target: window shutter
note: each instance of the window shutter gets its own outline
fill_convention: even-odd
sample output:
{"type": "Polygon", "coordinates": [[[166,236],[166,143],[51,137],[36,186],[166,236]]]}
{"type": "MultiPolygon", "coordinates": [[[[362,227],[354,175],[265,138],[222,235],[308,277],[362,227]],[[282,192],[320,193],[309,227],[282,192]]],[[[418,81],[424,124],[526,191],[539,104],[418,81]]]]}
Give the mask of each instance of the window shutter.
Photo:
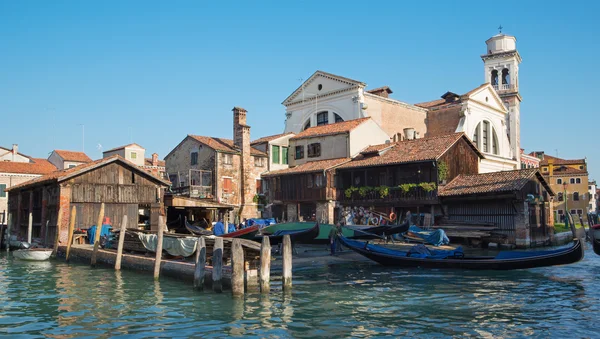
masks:
{"type": "Polygon", "coordinates": [[[256,193],[258,194],[262,193],[262,180],[258,179],[256,181],[256,193]]]}

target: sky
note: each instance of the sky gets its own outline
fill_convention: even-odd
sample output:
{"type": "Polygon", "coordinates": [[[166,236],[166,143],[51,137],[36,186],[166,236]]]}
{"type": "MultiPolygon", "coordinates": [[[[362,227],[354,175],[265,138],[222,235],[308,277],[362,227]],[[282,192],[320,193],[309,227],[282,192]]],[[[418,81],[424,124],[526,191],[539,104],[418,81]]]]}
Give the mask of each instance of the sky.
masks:
{"type": "Polygon", "coordinates": [[[600,179],[600,162],[595,141],[600,109],[595,97],[600,94],[600,76],[597,14],[600,10],[600,2],[586,1],[514,1],[449,2],[445,1],[306,1],[298,2],[276,1],[17,1],[1,0],[0,11],[0,146],[19,145],[19,152],[35,157],[47,157],[53,149],[83,150],[94,159],[101,157],[101,151],[134,142],[164,158],[187,134],[232,138],[232,108],[237,105],[247,109],[252,139],[283,132],[286,108],[280,103],[317,69],[366,82],[369,89],[387,85],[393,89],[392,98],[413,104],[436,99],[447,91],[464,93],[485,82],[481,55],[486,53],[485,40],[498,33],[497,27],[502,24],[504,33],[516,36],[522,63],[520,67],[521,115],[521,146],[528,151],[539,150],[564,158],[587,158],[591,178],[600,179]]]}

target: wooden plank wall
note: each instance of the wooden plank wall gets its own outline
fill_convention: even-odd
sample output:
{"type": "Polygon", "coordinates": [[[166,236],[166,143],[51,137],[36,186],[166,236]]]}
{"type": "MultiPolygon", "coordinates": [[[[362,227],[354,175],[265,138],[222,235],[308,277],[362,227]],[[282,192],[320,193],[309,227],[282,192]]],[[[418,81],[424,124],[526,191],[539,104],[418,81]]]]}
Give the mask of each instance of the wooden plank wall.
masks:
{"type": "Polygon", "coordinates": [[[478,174],[479,162],[479,158],[475,152],[464,139],[462,139],[454,145],[440,158],[438,162],[444,161],[448,168],[448,172],[446,180],[448,184],[453,179],[460,174],[465,175],[478,174]]]}
{"type": "Polygon", "coordinates": [[[499,229],[498,232],[506,234],[509,240],[514,242],[516,237],[515,228],[515,220],[517,211],[509,200],[491,200],[479,202],[475,201],[454,202],[448,204],[448,219],[454,221],[477,221],[494,222],[499,229]]]}
{"type": "MultiPolygon", "coordinates": [[[[105,204],[105,216],[109,218],[114,229],[119,229],[124,215],[127,215],[129,221],[127,227],[130,228],[137,228],[138,214],[138,204],[105,204]]],[[[99,203],[72,203],[71,206],[75,206],[77,211],[77,216],[75,226],[77,228],[86,229],[96,224],[101,204],[99,203]]]]}

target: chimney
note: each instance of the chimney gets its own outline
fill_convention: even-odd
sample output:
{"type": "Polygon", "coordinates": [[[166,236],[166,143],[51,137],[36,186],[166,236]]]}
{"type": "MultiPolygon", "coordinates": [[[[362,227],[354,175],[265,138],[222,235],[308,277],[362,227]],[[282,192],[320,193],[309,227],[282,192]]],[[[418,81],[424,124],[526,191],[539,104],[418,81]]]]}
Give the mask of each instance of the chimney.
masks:
{"type": "Polygon", "coordinates": [[[414,128],[405,128],[403,129],[404,133],[404,136],[405,140],[411,140],[415,139],[415,132],[414,128]]]}
{"type": "Polygon", "coordinates": [[[234,146],[239,149],[241,154],[240,169],[241,189],[240,218],[249,218],[256,217],[256,207],[251,205],[253,201],[254,193],[253,187],[254,179],[251,172],[253,166],[252,161],[250,141],[250,127],[246,123],[246,117],[247,111],[244,109],[239,107],[235,107],[232,109],[234,116],[234,124],[233,128],[234,132],[234,146]]]}
{"type": "Polygon", "coordinates": [[[152,166],[156,167],[157,165],[158,167],[158,155],[157,153],[153,153],[152,156],[152,166]]]}
{"type": "Polygon", "coordinates": [[[16,160],[16,156],[18,153],[18,144],[13,144],[12,147],[12,161],[15,161],[16,160]]]}
{"type": "Polygon", "coordinates": [[[234,115],[233,128],[234,146],[239,149],[242,149],[243,126],[247,126],[246,123],[246,116],[247,112],[244,108],[238,107],[234,107],[232,110],[234,115]]]}
{"type": "Polygon", "coordinates": [[[368,90],[367,92],[381,97],[387,98],[390,96],[388,95],[394,92],[387,86],[383,86],[383,87],[376,88],[372,90],[368,90]]]}

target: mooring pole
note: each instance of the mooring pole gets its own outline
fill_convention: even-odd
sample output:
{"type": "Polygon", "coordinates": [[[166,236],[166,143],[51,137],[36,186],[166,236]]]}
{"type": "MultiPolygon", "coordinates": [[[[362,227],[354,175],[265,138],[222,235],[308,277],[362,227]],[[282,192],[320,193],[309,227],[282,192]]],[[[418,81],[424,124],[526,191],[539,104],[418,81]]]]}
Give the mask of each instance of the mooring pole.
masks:
{"type": "Polygon", "coordinates": [[[163,236],[165,225],[164,216],[160,215],[159,218],[158,230],[157,239],[156,256],[155,258],[154,277],[155,280],[158,280],[160,275],[160,269],[162,257],[163,241],[163,236]]]}
{"type": "Polygon", "coordinates": [[[11,232],[12,220],[12,213],[9,212],[8,215],[7,222],[7,226],[6,245],[6,249],[7,253],[9,251],[10,241],[11,232]]]}
{"type": "Polygon", "coordinates": [[[270,241],[268,236],[263,236],[261,245],[260,260],[260,278],[259,276],[260,283],[260,287],[261,293],[270,293],[270,277],[271,255],[271,250],[270,241]]]}
{"type": "Polygon", "coordinates": [[[60,226],[62,223],[63,215],[64,213],[63,208],[59,208],[58,213],[56,229],[55,234],[55,238],[54,242],[53,247],[52,257],[57,257],[58,255],[58,251],[60,235],[60,226]]]}
{"type": "Polygon", "coordinates": [[[100,235],[102,228],[102,223],[104,215],[105,205],[106,204],[102,203],[100,209],[96,225],[96,231],[94,237],[94,245],[91,260],[91,266],[94,267],[96,266],[97,258],[97,254],[100,244],[100,235]]]}
{"type": "Polygon", "coordinates": [[[32,238],[32,232],[33,218],[33,214],[31,210],[30,211],[28,217],[28,226],[27,237],[27,241],[30,245],[31,244],[32,238]]]}
{"type": "Polygon", "coordinates": [[[283,250],[282,248],[283,256],[283,275],[282,279],[283,285],[283,289],[286,290],[291,289],[292,285],[292,245],[291,240],[289,234],[283,235],[283,250]]]}
{"type": "Polygon", "coordinates": [[[48,236],[49,228],[49,220],[46,220],[44,235],[44,245],[47,249],[49,246],[49,234],[48,236]]]}
{"type": "Polygon", "coordinates": [[[214,243],[213,251],[212,256],[213,272],[212,276],[213,282],[212,281],[213,291],[220,293],[222,291],[222,279],[223,257],[223,237],[216,237],[214,243]]]}
{"type": "Polygon", "coordinates": [[[122,221],[120,230],[118,243],[117,254],[115,262],[115,270],[120,270],[121,268],[121,264],[123,251],[125,236],[127,226],[128,216],[124,214],[122,221]]]}
{"type": "Polygon", "coordinates": [[[198,238],[197,245],[195,261],[194,284],[194,288],[198,290],[203,290],[204,286],[205,271],[206,261],[206,244],[204,235],[198,238]]]}
{"type": "Polygon", "coordinates": [[[244,272],[245,268],[244,261],[244,254],[240,239],[233,238],[231,246],[231,259],[232,273],[231,278],[232,292],[233,296],[240,296],[244,294],[244,272]]]}
{"type": "Polygon", "coordinates": [[[66,254],[65,261],[69,263],[70,252],[73,241],[74,225],[75,225],[76,217],[76,208],[77,207],[73,206],[71,211],[69,227],[68,232],[68,236],[66,254]]]}

